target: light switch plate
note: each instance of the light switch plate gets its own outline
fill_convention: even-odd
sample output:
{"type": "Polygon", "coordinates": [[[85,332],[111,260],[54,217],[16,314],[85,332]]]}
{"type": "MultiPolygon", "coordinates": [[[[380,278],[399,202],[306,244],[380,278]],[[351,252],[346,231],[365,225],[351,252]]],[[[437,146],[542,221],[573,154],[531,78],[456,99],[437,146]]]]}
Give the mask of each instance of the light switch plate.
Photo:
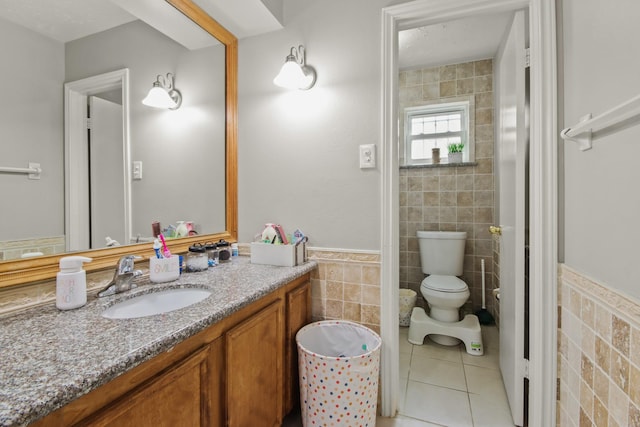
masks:
{"type": "Polygon", "coordinates": [[[375,144],[363,144],[359,146],[360,162],[360,169],[372,168],[376,168],[376,157],[375,144]]]}
{"type": "Polygon", "coordinates": [[[142,180],[142,161],[134,161],[133,164],[133,179],[136,180],[142,180]]]}

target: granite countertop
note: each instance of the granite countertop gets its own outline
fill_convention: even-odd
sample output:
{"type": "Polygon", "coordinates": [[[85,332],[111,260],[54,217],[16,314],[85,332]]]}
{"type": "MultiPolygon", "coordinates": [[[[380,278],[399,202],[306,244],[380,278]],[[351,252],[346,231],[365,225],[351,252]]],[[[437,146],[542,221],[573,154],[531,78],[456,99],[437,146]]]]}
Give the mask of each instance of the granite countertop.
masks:
{"type": "Polygon", "coordinates": [[[40,418],[104,384],[132,368],[162,353],[180,342],[297,278],[316,268],[316,262],[310,262],[294,267],[280,267],[250,264],[248,257],[241,257],[237,260],[200,273],[186,273],[174,282],[152,284],[146,280],[141,280],[137,288],[117,295],[101,298],[89,294],[87,306],[74,310],[60,311],[54,305],[32,308],[0,320],[0,426],[25,425],[40,418]],[[118,302],[143,293],[179,287],[195,287],[213,290],[212,295],[204,300],[188,307],[164,314],[134,319],[111,320],[100,316],[104,309],[118,302]]]}

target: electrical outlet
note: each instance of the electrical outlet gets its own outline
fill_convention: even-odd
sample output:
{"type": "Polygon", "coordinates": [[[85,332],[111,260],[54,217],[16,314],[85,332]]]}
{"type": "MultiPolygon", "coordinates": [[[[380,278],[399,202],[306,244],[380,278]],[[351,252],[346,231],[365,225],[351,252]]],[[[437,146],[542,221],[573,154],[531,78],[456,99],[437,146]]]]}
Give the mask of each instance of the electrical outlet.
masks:
{"type": "Polygon", "coordinates": [[[133,164],[133,179],[136,180],[142,180],[142,161],[134,161],[133,164]]]}
{"type": "Polygon", "coordinates": [[[363,144],[359,146],[360,160],[360,169],[371,168],[375,168],[376,166],[375,144],[363,144]]]}

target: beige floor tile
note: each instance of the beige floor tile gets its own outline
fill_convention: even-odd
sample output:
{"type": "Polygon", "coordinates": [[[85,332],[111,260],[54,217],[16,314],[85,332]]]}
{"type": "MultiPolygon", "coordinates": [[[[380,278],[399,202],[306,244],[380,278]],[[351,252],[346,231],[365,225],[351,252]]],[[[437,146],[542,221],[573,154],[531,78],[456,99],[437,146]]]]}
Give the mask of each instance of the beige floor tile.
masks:
{"type": "Polygon", "coordinates": [[[408,340],[408,328],[401,328],[399,336],[399,353],[402,354],[411,354],[412,352],[413,346],[408,340]],[[404,329],[405,331],[402,330],[404,329]]]}
{"type": "Polygon", "coordinates": [[[404,411],[401,415],[451,427],[473,427],[469,402],[467,393],[413,381],[409,381],[404,411]]]}
{"type": "Polygon", "coordinates": [[[506,399],[500,399],[488,394],[469,394],[472,416],[474,423],[474,427],[514,427],[509,406],[506,399]]]}
{"type": "Polygon", "coordinates": [[[462,346],[452,347],[441,346],[427,339],[422,346],[412,345],[406,341],[408,334],[408,328],[400,328],[400,374],[399,415],[394,418],[378,418],[377,423],[378,427],[472,426],[477,427],[509,427],[513,426],[506,395],[499,367],[499,332],[496,326],[482,326],[485,355],[481,356],[468,355],[462,346]]]}
{"type": "Polygon", "coordinates": [[[459,363],[450,362],[442,360],[427,358],[412,358],[411,368],[409,374],[409,379],[438,386],[445,387],[465,392],[467,391],[467,387],[463,365],[459,363]]]}
{"type": "Polygon", "coordinates": [[[399,356],[399,362],[400,360],[399,369],[399,375],[400,379],[404,379],[408,378],[411,361],[411,354],[409,353],[400,353],[399,356]]]}
{"type": "Polygon", "coordinates": [[[498,328],[494,325],[488,326],[481,326],[483,342],[484,348],[491,348],[497,350],[499,349],[499,332],[498,328]]]}
{"type": "Polygon", "coordinates": [[[462,362],[466,365],[471,365],[488,368],[495,369],[499,369],[499,349],[491,347],[485,347],[483,356],[477,356],[466,353],[466,351],[462,353],[462,362]]]}
{"type": "Polygon", "coordinates": [[[461,363],[463,359],[461,355],[463,351],[461,346],[444,346],[427,339],[423,345],[415,345],[413,349],[413,353],[414,358],[423,357],[444,360],[451,362],[461,363]]]}
{"type": "Polygon", "coordinates": [[[499,370],[469,365],[464,365],[466,380],[469,394],[470,393],[490,395],[497,399],[506,399],[506,394],[503,381],[499,370]]]}
{"type": "Polygon", "coordinates": [[[404,408],[406,400],[406,394],[408,383],[408,379],[406,378],[400,380],[399,388],[398,405],[398,412],[400,412],[401,413],[404,408]]]}
{"type": "Polygon", "coordinates": [[[420,420],[399,415],[394,418],[388,418],[378,417],[376,421],[376,427],[443,427],[439,424],[435,424],[420,420]]]}

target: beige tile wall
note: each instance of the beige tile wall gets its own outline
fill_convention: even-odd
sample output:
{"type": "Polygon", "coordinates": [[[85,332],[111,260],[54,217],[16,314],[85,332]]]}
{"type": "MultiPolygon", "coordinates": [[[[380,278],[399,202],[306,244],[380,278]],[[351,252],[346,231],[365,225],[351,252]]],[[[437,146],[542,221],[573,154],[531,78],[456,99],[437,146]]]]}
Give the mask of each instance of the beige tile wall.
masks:
{"type": "Polygon", "coordinates": [[[615,427],[640,426],[640,302],[626,297],[562,264],[559,274],[558,365],[558,425],[563,427],[602,426],[615,427]]]}
{"type": "Polygon", "coordinates": [[[494,303],[490,291],[498,284],[493,284],[494,250],[492,238],[487,229],[494,222],[494,177],[493,158],[494,139],[493,116],[492,59],[480,61],[400,72],[400,113],[406,107],[427,104],[432,101],[452,99],[462,96],[472,97],[475,105],[475,165],[410,167],[400,169],[400,288],[413,288],[420,296],[419,287],[424,275],[421,271],[418,244],[416,237],[416,230],[441,231],[464,231],[468,232],[463,278],[470,288],[471,298],[465,308],[467,312],[479,309],[481,305],[481,276],[480,260],[485,259],[486,300],[488,309],[492,311],[494,303]]]}
{"type": "Polygon", "coordinates": [[[378,253],[311,249],[308,254],[309,258],[318,262],[319,268],[312,274],[312,316],[314,321],[330,319],[337,319],[348,320],[363,324],[377,332],[380,330],[380,257],[378,253]]]}
{"type": "Polygon", "coordinates": [[[4,260],[19,259],[22,254],[29,252],[41,252],[45,255],[50,255],[59,254],[65,252],[65,236],[53,236],[55,237],[50,237],[34,239],[30,239],[10,241],[0,241],[0,260],[4,260]]]}

